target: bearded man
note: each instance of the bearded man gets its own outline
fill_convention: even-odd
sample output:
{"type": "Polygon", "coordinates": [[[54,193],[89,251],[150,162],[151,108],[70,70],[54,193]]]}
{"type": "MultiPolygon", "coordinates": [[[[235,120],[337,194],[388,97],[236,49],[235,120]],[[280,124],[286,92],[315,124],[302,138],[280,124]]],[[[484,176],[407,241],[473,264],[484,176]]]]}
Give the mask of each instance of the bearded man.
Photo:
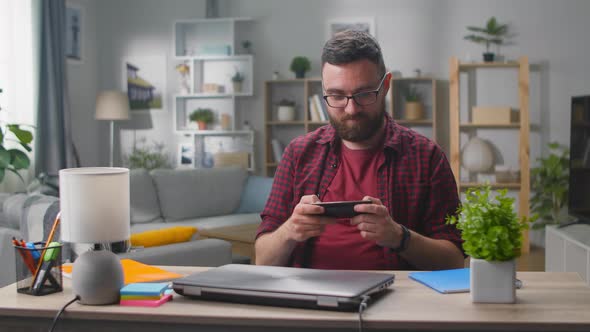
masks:
{"type": "Polygon", "coordinates": [[[440,147],[428,138],[397,124],[385,110],[385,99],[390,86],[391,74],[386,71],[380,47],[375,39],[367,33],[356,31],[346,31],[337,34],[326,43],[322,53],[322,77],[323,97],[328,109],[330,124],[295,139],[286,148],[276,172],[270,196],[261,215],[262,219],[255,244],[256,264],[326,269],[371,270],[429,270],[459,268],[465,266],[460,233],[454,226],[445,223],[445,216],[455,214],[459,203],[457,188],[449,163],[440,147]],[[368,199],[371,204],[358,204],[353,209],[359,214],[347,220],[324,216],[324,207],[311,203],[368,199]]]}

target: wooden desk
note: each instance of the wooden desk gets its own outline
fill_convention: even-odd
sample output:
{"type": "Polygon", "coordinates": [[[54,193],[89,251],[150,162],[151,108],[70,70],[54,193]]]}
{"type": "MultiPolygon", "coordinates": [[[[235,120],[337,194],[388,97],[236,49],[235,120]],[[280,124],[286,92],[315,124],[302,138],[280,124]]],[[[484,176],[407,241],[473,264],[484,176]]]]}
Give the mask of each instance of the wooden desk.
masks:
{"type": "MultiPolygon", "coordinates": [[[[376,302],[371,304],[363,316],[365,330],[409,330],[518,331],[590,331],[590,288],[574,273],[521,272],[517,274],[524,284],[524,288],[517,291],[517,304],[473,304],[468,293],[443,295],[407,278],[407,272],[396,272],[396,281],[391,292],[376,302]]],[[[280,331],[358,331],[358,315],[354,313],[260,306],[192,300],[175,294],[173,301],[157,308],[109,306],[86,306],[75,303],[71,305],[60,319],[56,331],[167,331],[276,331],[280,327],[280,331]]],[[[35,297],[16,293],[15,286],[11,285],[0,289],[0,331],[46,331],[59,308],[73,297],[69,279],[64,279],[65,288],[64,292],[41,297],[35,297]]],[[[197,268],[164,267],[169,270],[184,273],[202,270],[197,268]]]]}
{"type": "Polygon", "coordinates": [[[199,230],[199,236],[203,238],[213,238],[225,240],[232,244],[232,253],[248,257],[254,262],[255,258],[254,242],[259,223],[247,224],[215,228],[199,230]]]}

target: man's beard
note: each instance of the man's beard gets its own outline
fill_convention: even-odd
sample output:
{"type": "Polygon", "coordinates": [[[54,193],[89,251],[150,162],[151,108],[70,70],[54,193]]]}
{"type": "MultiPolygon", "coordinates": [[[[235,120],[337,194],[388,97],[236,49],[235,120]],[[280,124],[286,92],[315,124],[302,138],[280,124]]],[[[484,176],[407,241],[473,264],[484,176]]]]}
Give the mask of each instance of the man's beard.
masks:
{"type": "Polygon", "coordinates": [[[330,115],[330,123],[335,130],[337,134],[341,139],[352,142],[361,142],[369,139],[379,132],[385,120],[385,110],[383,106],[380,112],[374,114],[367,112],[359,112],[354,115],[344,114],[340,119],[330,115]],[[352,124],[347,124],[346,121],[351,119],[359,122],[352,124]]]}

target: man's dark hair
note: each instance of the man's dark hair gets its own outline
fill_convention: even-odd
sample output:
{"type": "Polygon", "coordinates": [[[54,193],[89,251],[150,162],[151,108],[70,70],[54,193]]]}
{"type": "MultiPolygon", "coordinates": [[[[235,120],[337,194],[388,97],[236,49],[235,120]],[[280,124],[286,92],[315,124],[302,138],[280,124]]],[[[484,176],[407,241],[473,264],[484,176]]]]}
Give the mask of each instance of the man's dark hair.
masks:
{"type": "Polygon", "coordinates": [[[325,63],[329,63],[333,65],[338,65],[345,64],[364,59],[366,59],[377,65],[381,75],[385,74],[386,70],[380,46],[373,36],[365,32],[352,30],[346,30],[336,34],[329,40],[325,43],[322,53],[322,69],[325,63]]]}

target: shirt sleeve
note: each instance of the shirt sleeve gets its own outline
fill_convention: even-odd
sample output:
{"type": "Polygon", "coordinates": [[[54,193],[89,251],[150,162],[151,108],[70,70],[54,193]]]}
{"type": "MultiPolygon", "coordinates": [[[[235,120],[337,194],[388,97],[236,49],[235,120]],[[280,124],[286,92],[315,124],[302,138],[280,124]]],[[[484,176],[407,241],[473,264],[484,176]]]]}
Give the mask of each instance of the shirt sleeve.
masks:
{"type": "Polygon", "coordinates": [[[261,214],[262,221],[257,231],[256,238],[266,233],[272,232],[281,226],[283,222],[287,220],[291,214],[293,209],[294,167],[295,163],[294,142],[291,142],[286,148],[279,164],[276,170],[270,194],[264,209],[261,214]]]}
{"type": "Polygon", "coordinates": [[[457,190],[457,185],[448,161],[442,151],[437,147],[432,156],[430,186],[427,209],[424,216],[424,220],[426,220],[425,235],[435,239],[444,239],[450,241],[458,247],[465,256],[462,246],[463,241],[461,237],[461,232],[455,226],[446,223],[446,217],[450,215],[456,215],[460,202],[457,190]]]}

